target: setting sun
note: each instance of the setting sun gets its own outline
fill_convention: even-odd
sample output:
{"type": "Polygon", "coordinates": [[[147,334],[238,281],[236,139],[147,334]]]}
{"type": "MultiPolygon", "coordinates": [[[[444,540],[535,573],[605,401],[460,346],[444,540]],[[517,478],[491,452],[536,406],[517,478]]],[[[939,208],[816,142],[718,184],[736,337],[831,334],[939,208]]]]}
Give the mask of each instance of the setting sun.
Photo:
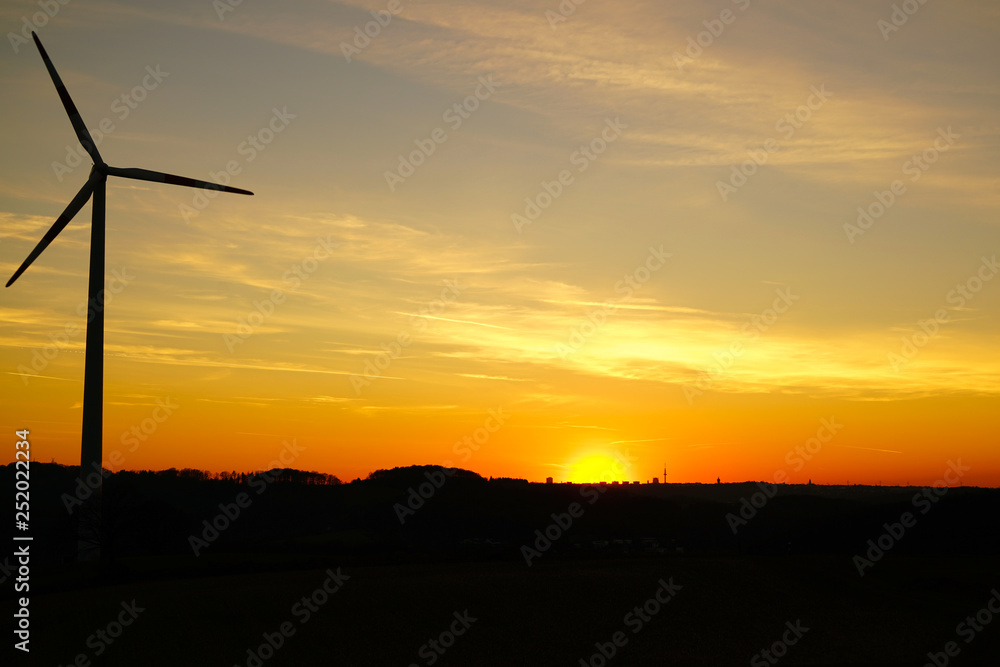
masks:
{"type": "Polygon", "coordinates": [[[632,479],[630,470],[625,462],[618,457],[604,454],[589,454],[578,459],[570,466],[568,481],[575,483],[592,483],[604,481],[624,481],[632,479]]]}

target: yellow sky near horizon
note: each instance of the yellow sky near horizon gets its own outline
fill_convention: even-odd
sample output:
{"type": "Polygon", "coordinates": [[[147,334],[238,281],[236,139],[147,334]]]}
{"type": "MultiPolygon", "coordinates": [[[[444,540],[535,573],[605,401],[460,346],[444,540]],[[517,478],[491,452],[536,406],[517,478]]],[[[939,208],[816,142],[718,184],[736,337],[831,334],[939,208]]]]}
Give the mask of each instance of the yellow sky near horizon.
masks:
{"type": "MultiPolygon", "coordinates": [[[[108,185],[104,456],[119,450],[126,468],[260,469],[292,439],[306,448],[293,466],[333,473],[347,480],[398,464],[454,464],[486,475],[581,481],[588,456],[616,461],[629,479],[645,481],[668,469],[668,482],[771,480],[781,471],[794,481],[932,484],[958,458],[971,468],[963,484],[999,485],[997,332],[998,78],[1000,11],[988,2],[928,3],[891,31],[892,3],[752,2],[584,3],[558,21],[559,2],[400,2],[401,9],[366,44],[355,36],[389,3],[242,3],[220,14],[212,3],[66,5],[37,31],[89,128],[110,120],[99,147],[107,162],[211,179],[220,174],[256,196],[199,198],[194,190],[111,178],[108,185]]],[[[36,460],[78,463],[90,212],[89,204],[0,300],[5,428],[30,428],[36,460]]],[[[12,273],[86,179],[88,164],[66,164],[77,143],[36,50],[7,36],[0,77],[10,96],[1,101],[0,270],[12,273]]],[[[17,34],[38,6],[22,1],[0,9],[0,26],[17,34]]]]}

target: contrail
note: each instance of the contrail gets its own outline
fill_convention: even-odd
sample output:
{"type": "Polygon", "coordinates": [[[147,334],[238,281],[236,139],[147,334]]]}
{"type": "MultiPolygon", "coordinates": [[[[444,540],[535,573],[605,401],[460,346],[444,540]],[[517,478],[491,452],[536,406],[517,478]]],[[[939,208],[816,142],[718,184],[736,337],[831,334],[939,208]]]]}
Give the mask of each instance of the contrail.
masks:
{"type": "Polygon", "coordinates": [[[857,449],[874,451],[890,453],[902,454],[903,452],[892,450],[874,448],[866,447],[855,446],[843,445],[836,445],[834,446],[853,448],[857,449]]]}

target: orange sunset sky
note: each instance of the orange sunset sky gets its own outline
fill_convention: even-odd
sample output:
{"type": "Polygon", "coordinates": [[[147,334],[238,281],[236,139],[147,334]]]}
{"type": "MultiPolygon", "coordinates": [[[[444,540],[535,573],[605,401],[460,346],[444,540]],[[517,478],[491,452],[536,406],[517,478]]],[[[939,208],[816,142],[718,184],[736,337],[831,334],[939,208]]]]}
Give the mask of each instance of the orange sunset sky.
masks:
{"type": "MultiPolygon", "coordinates": [[[[269,468],[292,441],[299,450],[290,466],[355,479],[379,468],[417,464],[457,465],[488,475],[571,481],[666,478],[673,482],[772,480],[781,472],[792,482],[932,484],[960,459],[966,485],[1000,485],[998,418],[1000,139],[1000,7],[986,0],[927,3],[895,15],[892,3],[863,1],[493,2],[406,0],[362,2],[69,2],[43,22],[36,2],[5,2],[1,9],[0,268],[7,280],[85,181],[89,168],[29,34],[35,28],[109,164],[227,181],[256,195],[205,197],[195,190],[112,178],[108,182],[104,453],[110,468],[248,470],[269,468]]],[[[34,460],[79,464],[90,209],[89,204],[13,286],[0,292],[4,461],[13,460],[15,430],[28,428],[34,460]]]]}

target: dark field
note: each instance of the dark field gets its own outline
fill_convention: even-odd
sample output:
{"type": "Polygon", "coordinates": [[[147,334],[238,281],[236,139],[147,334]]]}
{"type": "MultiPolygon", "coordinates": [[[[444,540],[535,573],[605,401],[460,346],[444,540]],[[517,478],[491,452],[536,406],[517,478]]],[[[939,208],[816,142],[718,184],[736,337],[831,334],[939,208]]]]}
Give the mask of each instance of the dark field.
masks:
{"type": "Polygon", "coordinates": [[[322,584],[327,575],[322,569],[130,583],[37,596],[33,599],[35,636],[32,665],[69,665],[79,652],[94,657],[87,637],[117,617],[123,601],[134,601],[145,610],[93,664],[122,665],[247,665],[247,648],[256,648],[286,620],[296,629],[265,665],[390,665],[429,664],[418,653],[422,645],[446,631],[457,610],[477,619],[434,664],[447,665],[578,665],[596,652],[595,642],[609,642],[614,631],[623,631],[628,639],[608,663],[616,665],[747,665],[755,654],[781,638],[787,620],[809,629],[779,662],[784,665],[923,665],[928,651],[941,651],[948,640],[961,643],[957,664],[990,664],[1000,653],[1000,627],[987,626],[968,644],[955,634],[955,625],[984,606],[999,580],[996,559],[900,558],[885,562],[861,579],[847,559],[826,557],[650,557],[541,562],[528,569],[523,562],[506,562],[341,568],[350,579],[303,624],[291,607],[322,584]],[[654,595],[661,577],[684,587],[639,629],[623,624],[624,615],[654,595]]]}
{"type": "MultiPolygon", "coordinates": [[[[922,489],[867,487],[776,487],[774,495],[734,533],[729,520],[761,487],[755,484],[691,485],[607,489],[589,503],[582,487],[452,477],[401,523],[394,508],[428,472],[422,468],[359,483],[320,486],[274,481],[194,555],[190,539],[240,493],[254,490],[250,483],[135,475],[114,476],[104,485],[108,538],[104,564],[73,562],[74,525],[59,498],[75,482],[72,469],[33,467],[33,519],[30,663],[20,651],[10,663],[40,665],[401,665],[899,665],[950,664],[999,664],[1000,626],[1000,595],[1000,493],[992,489],[953,488],[931,503],[913,502],[922,489]],[[853,556],[861,554],[907,511],[916,519],[860,576],[853,556]],[[527,564],[521,551],[577,501],[582,512],[527,564]]],[[[4,585],[6,618],[12,623],[11,578],[4,585]]]]}

